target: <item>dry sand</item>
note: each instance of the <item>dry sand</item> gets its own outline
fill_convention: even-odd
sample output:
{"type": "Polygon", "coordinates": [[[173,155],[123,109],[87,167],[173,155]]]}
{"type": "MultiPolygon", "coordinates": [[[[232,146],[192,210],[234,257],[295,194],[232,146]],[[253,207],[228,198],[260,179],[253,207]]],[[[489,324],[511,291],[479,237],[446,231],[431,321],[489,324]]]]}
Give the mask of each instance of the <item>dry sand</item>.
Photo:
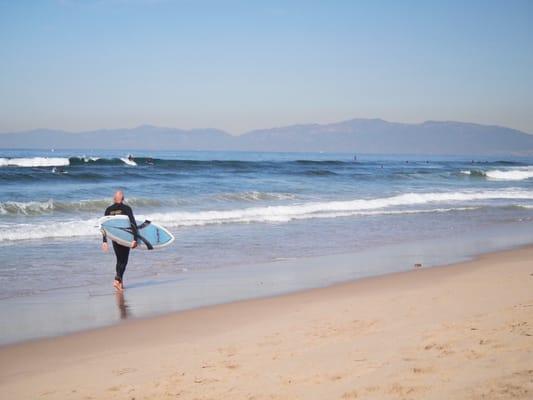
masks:
{"type": "Polygon", "coordinates": [[[128,321],[120,325],[67,336],[0,348],[0,394],[3,399],[366,399],[533,399],[533,247],[483,256],[477,260],[453,266],[416,270],[273,298],[247,301],[189,311],[151,319],[128,321]]]}

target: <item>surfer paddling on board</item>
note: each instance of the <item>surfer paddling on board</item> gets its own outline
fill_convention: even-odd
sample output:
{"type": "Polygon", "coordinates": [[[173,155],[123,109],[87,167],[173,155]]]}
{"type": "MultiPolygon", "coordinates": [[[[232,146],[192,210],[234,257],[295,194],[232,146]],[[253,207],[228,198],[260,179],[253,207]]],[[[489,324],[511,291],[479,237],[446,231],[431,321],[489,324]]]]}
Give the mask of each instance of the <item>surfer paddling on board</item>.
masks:
{"type": "MultiPolygon", "coordinates": [[[[129,247],[121,245],[112,240],[112,243],[114,252],[116,256],[116,274],[114,282],[114,287],[121,292],[123,290],[123,286],[122,282],[124,273],[128,262],[130,249],[137,248],[138,230],[131,207],[123,203],[124,199],[124,193],[119,190],[114,195],[114,203],[106,209],[104,215],[107,216],[124,215],[128,216],[131,226],[133,232],[134,238],[129,247]]],[[[103,232],[103,241],[102,248],[104,252],[108,252],[108,246],[106,234],[103,232]]]]}

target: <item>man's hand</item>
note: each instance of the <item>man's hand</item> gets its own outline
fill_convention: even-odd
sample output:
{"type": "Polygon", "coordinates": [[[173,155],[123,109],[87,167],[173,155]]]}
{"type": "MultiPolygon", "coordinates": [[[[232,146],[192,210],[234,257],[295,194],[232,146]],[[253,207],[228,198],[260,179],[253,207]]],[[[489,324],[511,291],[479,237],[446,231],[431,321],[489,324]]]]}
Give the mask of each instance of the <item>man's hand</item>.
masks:
{"type": "Polygon", "coordinates": [[[103,252],[107,252],[108,250],[108,244],[107,242],[103,242],[102,245],[102,250],[103,252]]]}
{"type": "Polygon", "coordinates": [[[133,249],[135,249],[137,246],[137,240],[136,242],[135,240],[131,242],[131,246],[129,246],[133,249]]]}

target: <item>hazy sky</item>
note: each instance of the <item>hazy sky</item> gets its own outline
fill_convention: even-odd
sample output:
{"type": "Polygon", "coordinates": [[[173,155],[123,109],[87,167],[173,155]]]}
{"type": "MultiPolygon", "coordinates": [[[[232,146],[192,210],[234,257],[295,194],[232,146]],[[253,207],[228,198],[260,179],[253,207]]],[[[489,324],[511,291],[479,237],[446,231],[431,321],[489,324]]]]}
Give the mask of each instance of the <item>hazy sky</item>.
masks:
{"type": "Polygon", "coordinates": [[[381,118],[394,121],[455,120],[504,125],[533,133],[533,1],[326,1],[76,0],[0,1],[0,131],[26,130],[39,127],[80,130],[137,126],[144,123],[185,128],[214,126],[237,134],[250,129],[304,122],[329,122],[357,117],[381,118]]]}

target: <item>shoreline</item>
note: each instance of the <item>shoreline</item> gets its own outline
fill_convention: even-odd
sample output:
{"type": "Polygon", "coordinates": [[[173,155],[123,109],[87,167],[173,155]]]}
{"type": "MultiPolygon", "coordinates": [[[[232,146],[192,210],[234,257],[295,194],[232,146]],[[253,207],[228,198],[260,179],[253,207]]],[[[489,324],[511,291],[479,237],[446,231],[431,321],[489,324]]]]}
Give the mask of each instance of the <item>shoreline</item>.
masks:
{"type": "Polygon", "coordinates": [[[132,319],[144,319],[221,304],[282,295],[354,281],[368,277],[413,270],[413,264],[420,263],[429,268],[475,259],[479,255],[521,247],[530,243],[533,230],[526,224],[519,225],[513,224],[505,227],[498,226],[479,232],[474,236],[463,234],[452,237],[445,241],[440,237],[421,240],[386,244],[352,252],[319,256],[301,257],[251,264],[236,265],[217,269],[193,270],[177,274],[159,274],[142,278],[137,277],[127,281],[127,288],[122,299],[118,299],[107,284],[85,288],[62,289],[30,296],[7,299],[0,302],[0,316],[11,323],[4,325],[0,340],[0,346],[70,334],[123,323],[132,319]]]}
{"type": "MultiPolygon", "coordinates": [[[[382,273],[330,283],[326,285],[297,289],[277,294],[269,294],[262,296],[246,298],[182,309],[181,310],[162,312],[151,315],[135,317],[130,317],[110,324],[49,336],[33,338],[11,343],[0,344],[0,351],[5,348],[21,345],[22,346],[36,342],[47,341],[69,337],[109,329],[123,325],[133,325],[159,319],[170,318],[174,315],[188,313],[193,313],[220,307],[224,307],[257,301],[261,301],[270,300],[278,298],[287,298],[323,290],[331,290],[369,281],[393,278],[397,276],[425,271],[432,269],[438,269],[452,267],[458,267],[482,260],[483,258],[498,255],[502,253],[512,252],[531,249],[533,253],[533,242],[526,244],[519,244],[500,250],[489,251],[470,256],[463,256],[463,260],[434,265],[423,265],[419,267],[412,266],[410,270],[402,270],[382,273]]],[[[342,253],[329,255],[312,257],[308,258],[304,257],[278,261],[300,262],[303,260],[315,260],[347,256],[353,253],[342,253]]],[[[119,293],[114,291],[114,295],[118,298],[119,293]]],[[[270,263],[261,263],[257,265],[266,265],[270,263]]],[[[128,286],[125,290],[122,294],[127,292],[128,286]]],[[[96,294],[91,296],[104,296],[96,294]]],[[[170,279],[171,283],[175,280],[170,279]]]]}
{"type": "MultiPolygon", "coordinates": [[[[369,360],[372,355],[371,349],[381,352],[374,336],[391,339],[392,332],[397,343],[385,343],[384,348],[402,353],[419,340],[425,343],[428,329],[444,324],[445,329],[434,331],[432,335],[449,342],[445,332],[458,325],[466,325],[452,336],[456,339],[478,334],[485,329],[468,330],[465,321],[481,320],[475,324],[487,324],[487,337],[495,321],[516,315],[517,330],[525,332],[520,338],[522,358],[533,355],[531,326],[533,322],[533,272],[527,262],[533,258],[533,245],[484,254],[466,262],[369,277],[324,287],[270,297],[242,300],[146,318],[138,318],[118,324],[52,338],[39,339],[0,347],[0,355],[4,361],[0,370],[0,387],[17,398],[30,398],[48,391],[46,398],[78,398],[89,397],[123,398],[126,392],[156,398],[172,398],[151,384],[158,382],[172,392],[173,382],[183,390],[181,398],[208,397],[205,393],[228,395],[225,379],[210,382],[198,377],[211,373],[211,358],[219,361],[218,373],[231,381],[238,394],[235,398],[246,398],[233,377],[244,377],[255,371],[252,381],[243,385],[249,390],[254,379],[258,387],[266,383],[258,374],[257,363],[277,363],[272,357],[285,358],[292,353],[294,359],[280,364],[282,370],[310,352],[318,351],[325,342],[333,352],[364,352],[359,359],[369,360]],[[85,368],[78,365],[81,360],[88,360],[89,378],[80,379],[85,368]],[[509,315],[493,314],[504,306],[509,315]],[[443,310],[443,315],[432,315],[431,308],[443,310]],[[192,371],[196,371],[194,379],[183,386],[192,371]],[[360,342],[361,348],[355,351],[351,341],[360,342]],[[397,303],[406,303],[393,313],[397,303]],[[453,304],[461,304],[462,309],[454,309],[453,304]],[[479,315],[489,315],[487,322],[479,315]],[[30,388],[23,382],[33,382],[30,388]],[[174,370],[180,373],[169,377],[174,370]],[[510,287],[501,287],[506,281],[510,287]]],[[[352,368],[341,363],[338,379],[316,378],[322,383],[315,387],[312,376],[304,379],[298,369],[280,375],[295,375],[290,380],[294,385],[268,375],[275,383],[276,392],[273,398],[306,398],[303,387],[327,388],[330,394],[350,380],[356,388],[351,392],[347,389],[336,398],[353,398],[354,393],[364,394],[366,390],[358,387],[356,374],[350,379],[352,368]]],[[[416,358],[434,348],[438,350],[437,358],[455,354],[452,344],[423,344],[432,348],[408,353],[404,358],[416,358]]],[[[398,393],[409,391],[399,384],[395,393],[381,393],[382,389],[366,393],[377,398],[397,398],[398,393]]],[[[355,365],[374,375],[380,374],[375,362],[354,361],[355,365]]],[[[524,369],[515,380],[532,380],[533,370],[524,369]]],[[[429,391],[413,389],[408,397],[423,398],[429,391]]],[[[462,353],[479,352],[480,338],[474,348],[462,353]]],[[[432,376],[431,372],[419,372],[417,379],[432,376]]],[[[327,375],[320,364],[310,368],[327,375]]],[[[507,353],[514,353],[513,348],[504,346],[507,353]]],[[[425,370],[426,366],[414,366],[416,370],[425,370]]],[[[500,353],[497,346],[490,355],[500,353]]],[[[433,364],[427,371],[439,369],[433,364]]],[[[522,360],[514,365],[521,368],[522,360]]]]}

